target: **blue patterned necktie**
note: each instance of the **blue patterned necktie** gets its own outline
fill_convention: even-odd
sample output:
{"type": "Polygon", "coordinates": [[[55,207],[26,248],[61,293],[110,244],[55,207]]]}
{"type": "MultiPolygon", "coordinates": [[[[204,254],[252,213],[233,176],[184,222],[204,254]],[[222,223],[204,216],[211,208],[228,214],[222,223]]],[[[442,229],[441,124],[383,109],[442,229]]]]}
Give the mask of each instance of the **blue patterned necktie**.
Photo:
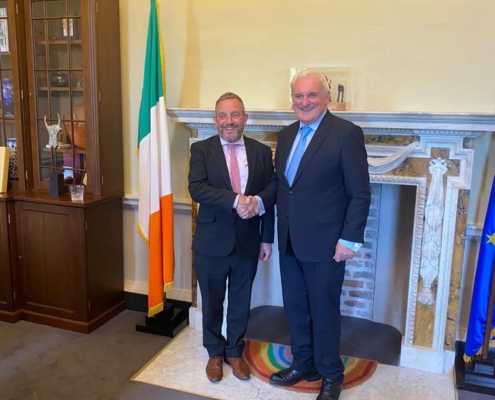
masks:
{"type": "Polygon", "coordinates": [[[306,144],[308,136],[313,130],[310,126],[304,126],[300,128],[301,136],[293,155],[286,173],[286,177],[288,181],[290,186],[292,186],[293,181],[297,171],[299,165],[306,148],[306,144]]]}

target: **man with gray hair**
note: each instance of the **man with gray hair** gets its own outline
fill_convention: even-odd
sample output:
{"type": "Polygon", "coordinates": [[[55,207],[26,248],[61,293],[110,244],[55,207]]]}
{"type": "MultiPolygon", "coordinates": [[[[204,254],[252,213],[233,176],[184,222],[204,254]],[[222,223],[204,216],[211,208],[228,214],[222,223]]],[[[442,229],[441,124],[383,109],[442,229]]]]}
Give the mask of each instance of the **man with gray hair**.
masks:
{"type": "Polygon", "coordinates": [[[335,400],[339,398],[344,378],[344,366],[340,357],[340,338],[341,328],[340,299],[345,269],[345,261],[351,259],[362,245],[371,197],[367,158],[362,129],[350,122],[333,115],[327,110],[330,94],[328,84],[324,78],[314,71],[304,70],[295,75],[291,84],[292,107],[299,120],[280,131],[275,156],[275,174],[272,182],[262,195],[266,207],[268,198],[276,199],[278,217],[277,222],[280,263],[284,308],[291,335],[292,366],[271,375],[270,382],[275,385],[290,386],[303,380],[316,381],[322,378],[321,390],[316,400],[335,400]]]}

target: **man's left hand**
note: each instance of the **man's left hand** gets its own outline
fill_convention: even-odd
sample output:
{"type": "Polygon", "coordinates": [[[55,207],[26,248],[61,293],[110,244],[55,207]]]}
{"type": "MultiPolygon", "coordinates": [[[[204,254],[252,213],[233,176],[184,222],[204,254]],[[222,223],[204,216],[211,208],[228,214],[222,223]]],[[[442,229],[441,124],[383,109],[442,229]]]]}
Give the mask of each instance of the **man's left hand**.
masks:
{"type": "Polygon", "coordinates": [[[338,242],[335,249],[335,254],[333,258],[336,262],[346,261],[351,259],[354,257],[355,253],[354,251],[345,246],[339,242],[338,242]]]}
{"type": "Polygon", "coordinates": [[[270,257],[272,253],[272,245],[269,243],[261,243],[260,246],[260,252],[259,259],[263,261],[267,261],[270,257]]]}

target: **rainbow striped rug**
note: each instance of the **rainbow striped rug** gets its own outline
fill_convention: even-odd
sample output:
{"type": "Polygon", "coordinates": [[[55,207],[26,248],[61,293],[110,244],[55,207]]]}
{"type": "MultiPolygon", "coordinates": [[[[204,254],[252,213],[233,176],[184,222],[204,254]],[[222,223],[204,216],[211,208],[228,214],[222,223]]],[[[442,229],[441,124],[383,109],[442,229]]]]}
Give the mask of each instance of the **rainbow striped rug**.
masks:
{"type": "MultiPolygon", "coordinates": [[[[246,339],[246,343],[244,353],[244,358],[249,365],[252,373],[262,380],[268,382],[271,374],[285,368],[287,368],[291,365],[292,357],[290,346],[269,343],[246,339]]],[[[345,376],[343,388],[347,389],[360,384],[368,379],[373,375],[378,363],[375,361],[352,357],[342,356],[342,360],[345,366],[345,376]]],[[[283,388],[296,391],[315,393],[319,392],[321,385],[321,381],[313,382],[303,381],[293,386],[283,388]]]]}

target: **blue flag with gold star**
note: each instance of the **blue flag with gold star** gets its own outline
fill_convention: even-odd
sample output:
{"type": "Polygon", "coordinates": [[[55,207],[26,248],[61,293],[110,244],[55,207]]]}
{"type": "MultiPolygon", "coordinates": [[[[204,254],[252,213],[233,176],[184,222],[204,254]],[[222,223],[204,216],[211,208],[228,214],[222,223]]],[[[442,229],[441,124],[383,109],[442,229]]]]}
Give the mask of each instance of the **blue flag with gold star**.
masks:
{"type": "MultiPolygon", "coordinates": [[[[489,303],[490,289],[495,260],[495,175],[494,180],[489,201],[481,240],[472,298],[467,335],[465,346],[464,361],[470,361],[474,355],[481,354],[484,339],[489,303]]],[[[495,336],[495,314],[492,319],[490,339],[495,336]]]]}

